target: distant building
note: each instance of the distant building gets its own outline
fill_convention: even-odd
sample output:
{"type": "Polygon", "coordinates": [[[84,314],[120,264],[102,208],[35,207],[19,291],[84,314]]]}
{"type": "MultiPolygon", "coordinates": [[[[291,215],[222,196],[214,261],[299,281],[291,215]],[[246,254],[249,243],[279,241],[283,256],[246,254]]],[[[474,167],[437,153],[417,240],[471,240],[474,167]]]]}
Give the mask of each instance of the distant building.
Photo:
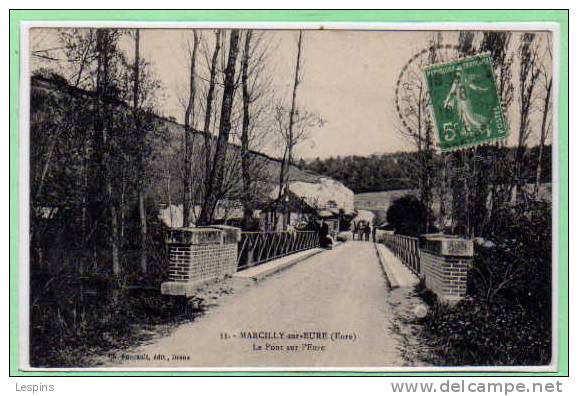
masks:
{"type": "Polygon", "coordinates": [[[326,177],[321,177],[318,181],[314,182],[295,181],[288,184],[288,192],[283,194],[280,201],[278,187],[274,188],[270,195],[274,204],[265,209],[261,215],[265,220],[264,225],[266,229],[280,230],[289,229],[298,229],[303,227],[305,223],[311,224],[314,219],[318,223],[322,218],[328,225],[331,233],[339,232],[342,221],[346,218],[350,219],[355,215],[354,208],[354,193],[340,182],[326,177]],[[285,214],[284,205],[290,210],[285,214]]]}
{"type": "MultiPolygon", "coordinates": [[[[158,218],[168,227],[181,227],[183,219],[183,199],[182,164],[184,156],[183,145],[184,126],[174,120],[158,116],[154,118],[154,128],[157,133],[150,133],[152,151],[148,165],[150,174],[146,195],[158,208],[158,218]]],[[[291,210],[281,223],[282,230],[298,226],[314,214],[316,219],[323,218],[332,223],[333,228],[338,229],[340,219],[344,216],[354,216],[354,195],[352,191],[336,180],[291,165],[286,168],[289,181],[288,194],[283,195],[282,200],[288,199],[291,210]]],[[[263,153],[250,151],[250,158],[258,173],[255,177],[255,188],[260,197],[253,217],[261,222],[262,229],[270,228],[270,221],[266,218],[287,204],[280,202],[277,185],[281,168],[281,161],[263,153]]],[[[243,218],[243,207],[237,199],[242,183],[240,168],[241,148],[234,139],[227,145],[226,162],[232,167],[227,170],[223,183],[231,193],[219,201],[214,216],[215,223],[240,225],[243,218]]],[[[44,77],[32,77],[31,82],[31,95],[37,100],[45,102],[66,97],[83,104],[92,100],[94,93],[71,87],[44,77]]],[[[197,157],[192,166],[194,177],[192,189],[202,192],[202,178],[197,176],[204,174],[204,156],[206,140],[214,147],[216,143],[216,134],[207,134],[194,130],[193,146],[192,151],[197,157]]],[[[50,113],[36,110],[34,117],[40,124],[50,121],[50,113]]],[[[114,102],[115,112],[131,111],[124,102],[114,102]]],[[[41,216],[46,218],[52,215],[49,210],[43,210],[41,216]]],[[[200,213],[200,205],[194,207],[195,216],[200,213]]],[[[39,206],[49,207],[50,202],[39,202],[39,206]]]]}

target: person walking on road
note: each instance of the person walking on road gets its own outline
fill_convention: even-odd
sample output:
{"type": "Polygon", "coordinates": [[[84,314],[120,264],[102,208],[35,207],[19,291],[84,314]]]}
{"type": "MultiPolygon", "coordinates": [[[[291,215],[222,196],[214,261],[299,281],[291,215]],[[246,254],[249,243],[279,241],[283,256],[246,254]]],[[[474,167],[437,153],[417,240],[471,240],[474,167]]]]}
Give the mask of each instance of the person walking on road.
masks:
{"type": "Polygon", "coordinates": [[[369,237],[371,232],[371,227],[369,223],[367,223],[364,229],[364,237],[365,241],[369,241],[369,237]]]}
{"type": "Polygon", "coordinates": [[[332,241],[330,237],[329,236],[329,226],[322,218],[321,223],[319,230],[319,236],[320,246],[323,248],[331,248],[332,246],[332,241]]]}

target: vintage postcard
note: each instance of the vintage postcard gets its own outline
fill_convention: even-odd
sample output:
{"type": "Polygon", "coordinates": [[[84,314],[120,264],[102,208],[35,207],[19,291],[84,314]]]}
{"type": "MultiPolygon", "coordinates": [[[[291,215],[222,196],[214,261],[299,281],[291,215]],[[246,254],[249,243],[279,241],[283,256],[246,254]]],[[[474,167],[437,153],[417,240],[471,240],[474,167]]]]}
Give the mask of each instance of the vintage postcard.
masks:
{"type": "Polygon", "coordinates": [[[20,117],[20,369],[26,371],[331,371],[346,372],[487,371],[558,371],[558,133],[560,32],[557,24],[321,24],[37,22],[21,25],[20,117]]]}

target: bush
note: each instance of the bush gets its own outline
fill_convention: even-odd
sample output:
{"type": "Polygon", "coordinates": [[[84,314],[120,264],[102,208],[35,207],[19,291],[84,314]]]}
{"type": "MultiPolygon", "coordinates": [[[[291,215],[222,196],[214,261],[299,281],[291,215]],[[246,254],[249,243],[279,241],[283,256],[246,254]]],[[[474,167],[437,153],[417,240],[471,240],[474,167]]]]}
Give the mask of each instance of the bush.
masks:
{"type": "Polygon", "coordinates": [[[551,307],[551,274],[552,234],[551,211],[549,204],[541,202],[531,202],[527,207],[517,206],[501,213],[499,223],[494,224],[488,238],[491,242],[490,247],[476,246],[472,275],[471,292],[476,298],[486,301],[488,304],[504,302],[519,305],[538,313],[546,320],[550,319],[551,307]]]}
{"type": "Polygon", "coordinates": [[[393,226],[396,233],[406,235],[416,236],[425,233],[428,221],[431,217],[431,214],[427,208],[419,199],[412,195],[405,195],[393,201],[387,212],[386,217],[388,223],[393,226]]]}
{"type": "Polygon", "coordinates": [[[499,304],[488,305],[474,299],[467,299],[454,306],[438,304],[423,321],[422,333],[429,347],[435,353],[430,358],[432,364],[453,366],[470,365],[543,365],[550,363],[551,355],[550,325],[540,321],[531,312],[522,306],[499,304]]]}
{"type": "Polygon", "coordinates": [[[421,336],[434,353],[430,359],[434,364],[445,365],[544,365],[549,363],[551,358],[551,270],[551,212],[549,204],[540,202],[531,202],[525,206],[516,206],[501,213],[498,222],[494,224],[485,246],[476,246],[473,267],[471,272],[468,298],[453,306],[447,306],[436,301],[432,294],[422,289],[417,291],[431,307],[429,315],[419,322],[422,326],[421,336]]]}
{"type": "Polygon", "coordinates": [[[197,312],[185,297],[174,297],[161,295],[159,288],[145,287],[128,287],[116,284],[117,282],[105,277],[92,276],[83,278],[61,274],[50,282],[36,278],[36,282],[46,285],[41,292],[37,291],[31,306],[30,341],[30,349],[31,367],[73,367],[93,365],[92,358],[97,355],[113,349],[124,348],[146,338],[142,330],[147,330],[156,325],[170,325],[193,319],[197,312]]]}
{"type": "MultiPolygon", "coordinates": [[[[167,260],[164,239],[165,228],[153,216],[150,209],[147,274],[143,274],[140,269],[140,243],[137,227],[130,227],[138,221],[138,213],[129,213],[127,220],[127,232],[121,256],[122,273],[116,276],[111,273],[110,266],[104,259],[109,258],[109,249],[82,250],[77,247],[73,238],[56,238],[62,231],[57,225],[70,223],[53,220],[54,224],[40,224],[36,218],[35,227],[43,227],[42,238],[35,238],[36,247],[31,249],[30,274],[30,362],[33,367],[73,367],[93,365],[92,358],[109,350],[122,348],[146,338],[146,332],[155,326],[177,324],[195,317],[198,310],[191,306],[186,298],[160,295],[160,285],[166,276],[167,260]],[[52,239],[52,249],[47,248],[52,239]]],[[[60,216],[67,218],[67,211],[59,211],[60,216]]]]}

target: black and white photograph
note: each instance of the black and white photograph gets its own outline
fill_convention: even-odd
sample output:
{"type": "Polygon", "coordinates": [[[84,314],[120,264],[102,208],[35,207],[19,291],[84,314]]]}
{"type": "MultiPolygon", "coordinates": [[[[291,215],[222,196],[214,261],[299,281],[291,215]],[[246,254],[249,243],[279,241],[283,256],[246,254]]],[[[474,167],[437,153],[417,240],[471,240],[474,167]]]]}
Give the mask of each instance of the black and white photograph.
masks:
{"type": "Polygon", "coordinates": [[[22,36],[21,85],[22,122],[20,144],[28,148],[21,161],[26,193],[19,198],[25,214],[20,230],[24,251],[19,269],[23,282],[20,340],[22,370],[109,370],[366,371],[557,371],[557,165],[558,29],[550,24],[389,25],[191,24],[38,23],[28,26],[22,36]]]}

